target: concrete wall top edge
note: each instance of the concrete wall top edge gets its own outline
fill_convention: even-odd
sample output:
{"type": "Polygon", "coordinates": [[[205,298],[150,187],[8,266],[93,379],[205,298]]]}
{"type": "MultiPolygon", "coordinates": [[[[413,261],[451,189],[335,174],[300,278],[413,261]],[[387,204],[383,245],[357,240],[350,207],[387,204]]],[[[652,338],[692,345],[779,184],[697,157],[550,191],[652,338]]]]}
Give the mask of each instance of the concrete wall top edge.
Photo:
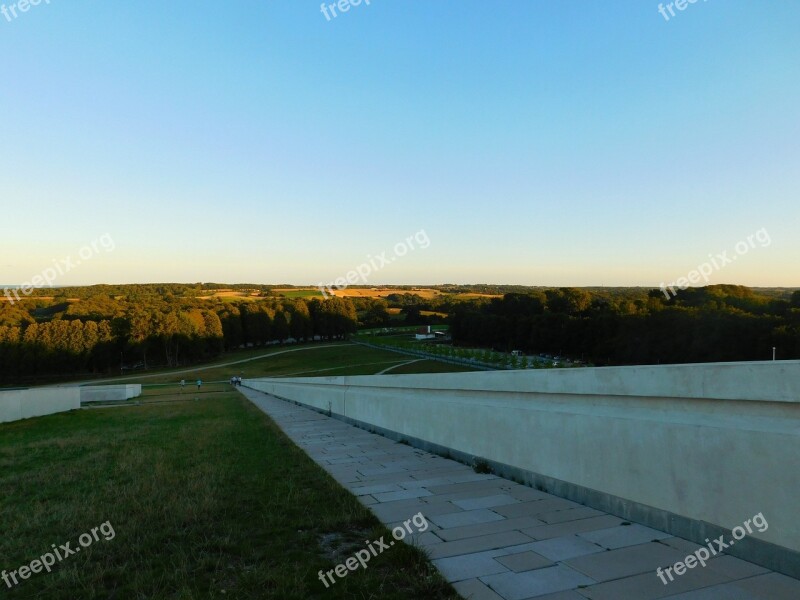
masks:
{"type": "Polygon", "coordinates": [[[127,383],[123,384],[83,384],[79,387],[82,389],[90,389],[94,390],[109,389],[116,389],[136,387],[140,387],[143,385],[140,383],[127,383]]]}
{"type": "Polygon", "coordinates": [[[800,361],[767,361],[763,362],[714,363],[676,365],[658,365],[569,369],[470,372],[462,373],[350,376],[303,378],[260,378],[255,380],[287,385],[321,386],[336,385],[414,389],[460,389],[474,391],[602,395],[675,398],[687,398],[800,403],[800,361]]]}

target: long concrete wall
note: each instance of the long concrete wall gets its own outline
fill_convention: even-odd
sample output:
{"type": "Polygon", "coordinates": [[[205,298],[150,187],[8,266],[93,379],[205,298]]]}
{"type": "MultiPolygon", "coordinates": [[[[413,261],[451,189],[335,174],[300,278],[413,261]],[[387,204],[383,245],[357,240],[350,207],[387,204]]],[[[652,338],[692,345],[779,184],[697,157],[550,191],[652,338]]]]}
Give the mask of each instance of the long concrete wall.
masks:
{"type": "Polygon", "coordinates": [[[0,423],[63,412],[80,408],[81,393],[79,388],[53,387],[51,388],[36,388],[6,391],[0,391],[0,423]]]}
{"type": "Polygon", "coordinates": [[[700,542],[717,531],[725,533],[761,512],[770,525],[766,532],[745,538],[733,552],[797,577],[800,572],[800,388],[800,360],[762,363],[735,363],[440,374],[246,380],[247,386],[324,411],[384,433],[462,458],[483,457],[502,472],[513,474],[540,488],[700,542]]]}
{"type": "Polygon", "coordinates": [[[142,388],[141,384],[119,384],[117,385],[108,385],[86,386],[80,388],[81,403],[117,401],[123,401],[138,397],[142,394],[142,388]]]}

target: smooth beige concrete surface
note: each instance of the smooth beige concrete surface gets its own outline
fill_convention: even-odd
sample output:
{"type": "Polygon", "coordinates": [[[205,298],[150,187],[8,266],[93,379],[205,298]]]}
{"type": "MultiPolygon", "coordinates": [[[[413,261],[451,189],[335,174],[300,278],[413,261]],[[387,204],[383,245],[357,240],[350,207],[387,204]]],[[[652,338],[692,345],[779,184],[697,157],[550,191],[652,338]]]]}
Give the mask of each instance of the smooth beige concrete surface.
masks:
{"type": "Polygon", "coordinates": [[[439,374],[247,380],[245,386],[422,440],[731,530],[761,512],[770,526],[759,538],[799,552],[800,548],[800,361],[767,362],[439,374]]]}
{"type": "Polygon", "coordinates": [[[80,390],[76,388],[49,388],[44,387],[21,390],[0,391],[0,423],[15,421],[28,418],[58,413],[80,408],[80,390]]]}

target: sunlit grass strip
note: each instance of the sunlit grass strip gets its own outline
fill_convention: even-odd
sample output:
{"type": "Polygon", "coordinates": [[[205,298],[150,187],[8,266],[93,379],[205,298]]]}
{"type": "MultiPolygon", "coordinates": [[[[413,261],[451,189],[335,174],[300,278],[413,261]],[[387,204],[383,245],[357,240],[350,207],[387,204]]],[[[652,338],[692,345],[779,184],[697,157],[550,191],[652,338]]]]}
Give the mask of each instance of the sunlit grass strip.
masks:
{"type": "Polygon", "coordinates": [[[307,457],[271,421],[236,393],[216,393],[164,404],[74,412],[0,426],[0,521],[4,525],[0,545],[0,569],[27,563],[55,543],[71,538],[101,522],[112,521],[117,534],[113,544],[93,546],[55,569],[6,592],[4,597],[67,600],[78,598],[285,598],[457,598],[419,552],[403,545],[375,559],[369,568],[327,590],[319,583],[317,572],[335,567],[337,550],[329,541],[360,543],[388,533],[368,511],[307,457]]]}

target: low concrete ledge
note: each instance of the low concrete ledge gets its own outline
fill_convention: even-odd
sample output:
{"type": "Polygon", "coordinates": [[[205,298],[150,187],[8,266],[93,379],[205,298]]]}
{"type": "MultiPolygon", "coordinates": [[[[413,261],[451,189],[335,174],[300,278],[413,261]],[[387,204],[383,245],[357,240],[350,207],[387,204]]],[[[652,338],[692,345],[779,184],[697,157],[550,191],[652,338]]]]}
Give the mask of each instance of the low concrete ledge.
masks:
{"type": "Polygon", "coordinates": [[[71,388],[57,387],[47,388],[43,387],[18,390],[0,391],[0,423],[14,421],[68,411],[80,408],[80,388],[71,388]]]}
{"type": "Polygon", "coordinates": [[[120,384],[117,385],[84,386],[80,388],[81,403],[84,404],[98,402],[103,402],[124,401],[141,396],[142,390],[141,384],[120,384]]]}
{"type": "Polygon", "coordinates": [[[703,543],[705,538],[717,537],[762,512],[770,529],[739,541],[730,553],[795,577],[800,577],[800,475],[795,463],[800,457],[800,361],[771,362],[443,374],[246,380],[247,386],[305,405],[399,440],[468,462],[474,457],[484,458],[498,473],[613,514],[703,543]]]}

